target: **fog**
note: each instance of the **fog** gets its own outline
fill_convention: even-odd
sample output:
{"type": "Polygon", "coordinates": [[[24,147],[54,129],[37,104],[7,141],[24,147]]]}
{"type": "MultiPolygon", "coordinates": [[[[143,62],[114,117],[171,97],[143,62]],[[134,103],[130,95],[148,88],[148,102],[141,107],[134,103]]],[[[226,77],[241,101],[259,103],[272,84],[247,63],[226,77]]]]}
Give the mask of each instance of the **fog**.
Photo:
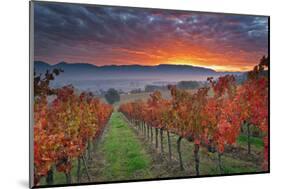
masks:
{"type": "MultiPolygon", "coordinates": [[[[162,86],[171,84],[175,84],[180,81],[206,81],[208,75],[187,75],[171,74],[151,75],[147,74],[143,74],[143,76],[138,75],[124,74],[117,74],[111,75],[107,74],[103,75],[90,77],[90,76],[85,77],[85,75],[74,75],[70,76],[63,73],[55,79],[50,85],[54,87],[59,87],[71,84],[79,90],[86,90],[90,91],[95,92],[102,90],[107,90],[110,88],[114,88],[120,90],[124,92],[128,92],[134,89],[140,89],[144,90],[146,85],[153,85],[162,86]]],[[[218,77],[219,75],[216,76],[212,75],[214,77],[218,77]]]]}

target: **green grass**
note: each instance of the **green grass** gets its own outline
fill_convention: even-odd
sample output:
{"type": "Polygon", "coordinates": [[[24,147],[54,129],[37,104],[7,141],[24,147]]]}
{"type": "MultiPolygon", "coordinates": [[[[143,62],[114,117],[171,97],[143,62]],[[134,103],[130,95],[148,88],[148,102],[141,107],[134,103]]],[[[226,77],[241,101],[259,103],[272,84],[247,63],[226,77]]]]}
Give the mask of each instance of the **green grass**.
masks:
{"type": "MultiPolygon", "coordinates": [[[[66,178],[64,173],[61,173],[55,170],[54,173],[54,177],[53,175],[54,181],[53,185],[54,184],[65,184],[66,182],[66,178]]],[[[71,171],[72,181],[75,182],[77,181],[77,172],[78,162],[77,160],[73,160],[73,162],[72,166],[73,166],[71,171]]],[[[47,178],[43,177],[40,182],[41,185],[47,185],[46,180],[46,179],[47,178]]],[[[83,170],[83,167],[82,168],[83,170]]]]}
{"type": "MultiPolygon", "coordinates": [[[[258,172],[262,171],[261,165],[254,161],[250,159],[243,159],[238,157],[236,158],[233,157],[233,154],[229,154],[225,153],[222,157],[223,174],[228,174],[240,173],[251,172],[258,172]]],[[[176,172],[172,173],[168,173],[165,175],[169,177],[178,176],[188,176],[195,175],[195,162],[193,153],[194,145],[193,143],[186,141],[188,140],[183,139],[181,143],[182,154],[183,162],[185,169],[184,173],[176,172]]],[[[200,175],[216,175],[221,174],[218,164],[218,153],[212,153],[208,152],[206,148],[202,147],[200,149],[200,175]]],[[[177,147],[176,143],[178,136],[171,134],[172,155],[178,160],[177,147]]],[[[164,132],[164,151],[167,157],[168,150],[167,137],[166,132],[164,132]]],[[[155,139],[153,139],[153,146],[155,143],[155,139]]],[[[155,133],[153,129],[154,137],[155,133]]]]}
{"type": "Polygon", "coordinates": [[[104,141],[101,146],[103,151],[106,162],[106,166],[103,172],[107,181],[114,180],[121,180],[151,178],[150,171],[149,171],[151,164],[151,160],[149,156],[145,152],[142,145],[131,128],[129,128],[122,115],[118,112],[114,112],[111,117],[109,123],[110,127],[108,132],[106,134],[104,141]]]}
{"type": "Polygon", "coordinates": [[[228,167],[224,167],[224,174],[230,174],[245,173],[253,173],[258,171],[254,168],[248,167],[240,167],[230,166],[228,167]]]}
{"type": "MultiPolygon", "coordinates": [[[[263,148],[263,142],[261,138],[255,137],[250,137],[250,144],[254,145],[256,148],[263,148]]],[[[238,139],[238,143],[241,145],[247,145],[248,139],[247,140],[247,135],[240,135],[238,139]]]]}
{"type": "MultiPolygon", "coordinates": [[[[111,117],[109,124],[108,132],[105,133],[104,139],[100,145],[97,153],[101,154],[105,163],[103,167],[99,167],[100,173],[99,177],[103,181],[130,180],[134,179],[138,179],[153,178],[150,171],[151,165],[151,158],[144,150],[143,146],[132,129],[128,126],[121,113],[114,112],[111,117]]],[[[54,171],[54,184],[66,184],[66,179],[65,174],[60,172],[54,171]]],[[[73,184],[77,182],[77,167],[78,161],[73,159],[73,167],[71,171],[72,180],[73,184]]],[[[45,177],[41,179],[40,184],[41,186],[47,185],[45,177]]],[[[84,169],[83,165],[81,168],[84,169]]],[[[95,176],[92,177],[95,179],[95,176]]]]}
{"type": "MultiPolygon", "coordinates": [[[[153,138],[153,144],[141,137],[136,135],[136,133],[131,126],[129,126],[123,115],[118,112],[114,112],[111,117],[106,131],[93,156],[95,161],[89,164],[90,168],[90,174],[94,182],[95,181],[107,181],[130,180],[153,178],[178,177],[183,176],[195,176],[195,167],[193,151],[194,147],[193,143],[189,142],[183,138],[182,142],[182,154],[185,171],[180,171],[178,162],[173,161],[172,167],[165,166],[165,162],[159,161],[155,161],[154,155],[157,154],[155,148],[155,138],[153,138]],[[151,146],[154,150],[151,155],[151,146]]],[[[261,165],[249,156],[250,157],[229,153],[225,153],[222,157],[223,173],[226,174],[253,172],[258,172],[262,171],[261,165]]],[[[216,175],[221,174],[218,165],[217,153],[210,153],[203,146],[200,150],[200,175],[216,175]]],[[[253,152],[261,152],[263,148],[263,144],[262,139],[255,137],[250,137],[253,152]]],[[[176,142],[178,137],[174,134],[170,134],[171,138],[172,151],[173,159],[178,159],[177,148],[176,142]]],[[[66,179],[64,174],[55,171],[54,176],[54,184],[65,184],[66,179]]],[[[238,139],[238,144],[245,149],[247,148],[247,135],[241,135],[238,139]]],[[[72,178],[73,183],[77,183],[77,160],[73,161],[72,178]]],[[[168,151],[167,137],[166,132],[164,132],[164,151],[166,158],[168,151]]],[[[45,178],[41,180],[41,185],[46,185],[45,178]]],[[[155,136],[155,130],[153,130],[153,136],[155,136]]]]}

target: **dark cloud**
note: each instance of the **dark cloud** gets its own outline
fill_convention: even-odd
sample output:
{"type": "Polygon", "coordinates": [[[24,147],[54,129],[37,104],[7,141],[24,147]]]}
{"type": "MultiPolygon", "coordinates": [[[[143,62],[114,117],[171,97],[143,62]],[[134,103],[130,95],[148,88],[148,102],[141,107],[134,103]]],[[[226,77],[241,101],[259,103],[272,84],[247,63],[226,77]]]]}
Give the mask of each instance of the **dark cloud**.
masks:
{"type": "Polygon", "coordinates": [[[34,18],[35,20],[35,58],[55,63],[60,61],[79,62],[87,62],[97,64],[111,64],[115,63],[126,64],[133,62],[141,64],[167,63],[161,61],[177,59],[177,57],[185,60],[194,59],[207,61],[208,58],[217,61],[219,57],[226,60],[228,55],[230,57],[241,55],[240,62],[247,64],[253,64],[254,58],[256,62],[262,54],[267,54],[268,28],[268,22],[267,17],[215,14],[156,10],[148,9],[140,9],[116,7],[107,7],[84,5],[49,3],[44,3],[36,2],[34,18]]]}

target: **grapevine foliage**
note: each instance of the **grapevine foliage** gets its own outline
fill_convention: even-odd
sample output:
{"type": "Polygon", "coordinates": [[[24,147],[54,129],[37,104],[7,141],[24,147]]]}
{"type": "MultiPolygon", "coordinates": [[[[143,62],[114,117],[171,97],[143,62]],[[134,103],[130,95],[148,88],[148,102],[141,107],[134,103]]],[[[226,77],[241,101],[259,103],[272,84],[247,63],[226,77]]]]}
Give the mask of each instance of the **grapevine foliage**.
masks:
{"type": "Polygon", "coordinates": [[[113,110],[111,106],[102,102],[90,93],[84,92],[77,94],[72,86],[67,86],[57,89],[51,89],[49,86],[49,82],[54,79],[53,74],[57,75],[58,71],[54,70],[51,75],[48,71],[43,79],[37,77],[34,82],[35,90],[34,117],[34,170],[35,186],[39,183],[41,177],[46,176],[51,167],[55,167],[58,172],[70,173],[72,166],[72,162],[75,158],[79,158],[85,151],[87,146],[88,141],[92,141],[100,135],[110,116],[113,110]],[[51,101],[47,98],[50,94],[56,97],[51,101]]]}
{"type": "Polygon", "coordinates": [[[224,152],[226,145],[231,145],[235,144],[240,133],[242,125],[246,122],[258,128],[263,133],[264,149],[264,169],[267,169],[268,155],[268,78],[265,71],[268,69],[268,57],[263,57],[260,62],[253,70],[248,73],[248,78],[243,84],[239,85],[235,82],[235,77],[231,75],[222,76],[217,79],[207,78],[209,85],[198,89],[196,93],[192,93],[182,89],[178,89],[174,86],[168,86],[171,94],[171,100],[164,99],[158,91],[154,92],[146,102],[142,101],[131,102],[121,105],[119,109],[128,119],[146,123],[150,127],[164,129],[181,137],[193,141],[198,151],[199,145],[207,146],[221,154],[224,152]]]}

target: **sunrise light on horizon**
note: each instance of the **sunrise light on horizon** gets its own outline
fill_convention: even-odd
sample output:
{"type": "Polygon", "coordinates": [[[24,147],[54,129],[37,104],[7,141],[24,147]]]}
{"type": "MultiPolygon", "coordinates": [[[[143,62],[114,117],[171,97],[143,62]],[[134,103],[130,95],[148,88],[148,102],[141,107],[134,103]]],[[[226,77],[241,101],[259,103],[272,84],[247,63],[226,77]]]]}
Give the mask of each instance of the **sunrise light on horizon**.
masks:
{"type": "Polygon", "coordinates": [[[48,3],[42,3],[36,2],[35,7],[34,20],[35,46],[34,59],[44,61],[50,64],[55,64],[64,61],[70,63],[87,63],[94,64],[98,66],[107,65],[129,65],[134,64],[145,65],[174,64],[198,66],[213,69],[217,71],[247,71],[252,69],[259,61],[261,57],[268,54],[268,18],[260,16],[251,16],[205,13],[200,13],[184,11],[166,11],[154,9],[140,9],[116,7],[98,7],[90,5],[81,5],[48,3]]]}

